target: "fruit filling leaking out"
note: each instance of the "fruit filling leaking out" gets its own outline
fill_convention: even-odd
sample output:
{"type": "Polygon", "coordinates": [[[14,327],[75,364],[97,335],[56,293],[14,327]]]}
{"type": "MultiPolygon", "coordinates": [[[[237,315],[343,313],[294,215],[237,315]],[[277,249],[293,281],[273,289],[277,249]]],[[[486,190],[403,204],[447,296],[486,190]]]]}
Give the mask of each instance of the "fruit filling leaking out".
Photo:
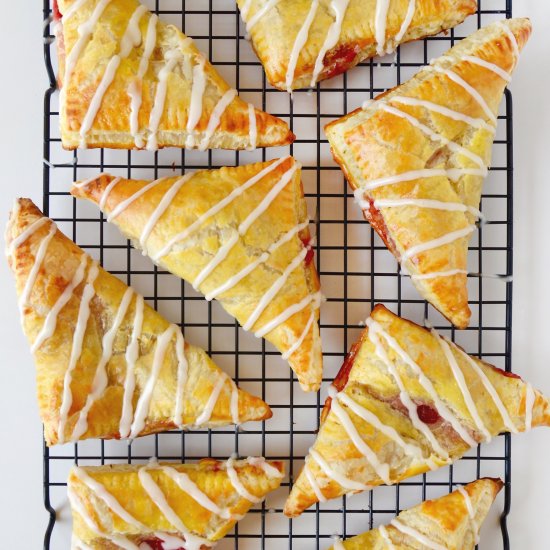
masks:
{"type": "Polygon", "coordinates": [[[53,0],[53,4],[52,9],[54,22],[62,19],[62,14],[60,13],[58,5],[57,0],[53,0]]]}
{"type": "Polygon", "coordinates": [[[323,78],[329,79],[344,72],[352,66],[356,58],[360,52],[360,48],[356,45],[343,44],[326,53],[323,63],[325,69],[323,72],[323,78]]]}
{"type": "MultiPolygon", "coordinates": [[[[309,266],[313,260],[314,256],[314,252],[313,248],[309,248],[307,252],[305,257],[304,262],[306,266],[309,266]]],[[[309,246],[312,240],[311,237],[307,236],[309,237],[300,237],[300,239],[305,247],[309,246]]]]}

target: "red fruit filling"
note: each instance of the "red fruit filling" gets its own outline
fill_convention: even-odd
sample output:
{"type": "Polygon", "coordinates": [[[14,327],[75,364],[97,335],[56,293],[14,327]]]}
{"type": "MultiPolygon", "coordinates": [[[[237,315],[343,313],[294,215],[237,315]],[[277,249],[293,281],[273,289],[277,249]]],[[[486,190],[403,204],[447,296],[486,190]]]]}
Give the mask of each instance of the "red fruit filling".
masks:
{"type": "Polygon", "coordinates": [[[326,54],[323,62],[325,69],[323,72],[323,76],[330,78],[339,74],[347,70],[353,63],[359,52],[358,46],[354,46],[343,44],[330,51],[326,54]]]}
{"type": "Polygon", "coordinates": [[[417,413],[420,420],[426,424],[433,424],[439,421],[441,418],[436,409],[428,405],[417,405],[417,413]]]}

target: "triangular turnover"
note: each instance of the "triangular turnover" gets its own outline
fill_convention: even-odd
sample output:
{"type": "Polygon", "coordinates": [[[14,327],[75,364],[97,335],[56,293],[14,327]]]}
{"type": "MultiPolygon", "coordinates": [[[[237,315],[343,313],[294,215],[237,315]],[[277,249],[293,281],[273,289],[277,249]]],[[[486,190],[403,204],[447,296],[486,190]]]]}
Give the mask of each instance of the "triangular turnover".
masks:
{"type": "Polygon", "coordinates": [[[179,327],[170,323],[144,302],[143,298],[117,278],[104,270],[87,254],[59,231],[53,221],[44,216],[29,199],[19,199],[12,212],[6,233],[8,260],[15,277],[23,328],[30,344],[36,364],[39,408],[45,429],[47,445],[90,438],[129,438],[175,428],[213,427],[269,418],[272,412],[262,400],[238,389],[233,382],[201,349],[186,342],[179,327]]]}
{"type": "Polygon", "coordinates": [[[363,107],[328,125],[326,131],[335,159],[341,166],[367,219],[378,233],[423,297],[460,329],[468,326],[471,314],[468,304],[467,279],[468,244],[476,228],[483,182],[491,159],[491,148],[495,136],[498,108],[505,88],[531,31],[530,21],[525,18],[498,21],[477,31],[423,69],[412,79],[367,103],[363,107]]]}

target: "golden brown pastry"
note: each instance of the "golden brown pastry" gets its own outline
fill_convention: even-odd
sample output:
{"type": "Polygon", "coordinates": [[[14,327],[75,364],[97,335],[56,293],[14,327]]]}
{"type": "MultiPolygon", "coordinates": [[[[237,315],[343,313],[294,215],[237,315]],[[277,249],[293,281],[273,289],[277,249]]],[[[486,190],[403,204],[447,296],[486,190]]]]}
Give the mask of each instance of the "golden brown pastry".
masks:
{"type": "Polygon", "coordinates": [[[129,239],[163,268],[188,281],[209,300],[217,298],[228,312],[246,329],[274,344],[296,373],[301,386],[308,391],[318,391],[322,376],[322,357],[318,324],[320,300],[319,283],[313,260],[313,243],[308,229],[309,221],[300,175],[300,166],[291,156],[277,160],[233,168],[203,171],[181,177],[166,178],[153,182],[126,180],[104,175],[73,186],[72,194],[98,204],[109,220],[114,222],[129,239]]]}
{"type": "Polygon", "coordinates": [[[367,219],[399,261],[422,296],[459,328],[467,328],[470,318],[467,290],[467,260],[468,244],[475,228],[483,182],[491,156],[499,103],[519,55],[531,32],[530,22],[526,19],[512,19],[491,24],[462,41],[407,82],[325,128],[335,159],[341,166],[367,219]]]}
{"type": "Polygon", "coordinates": [[[171,324],[146,304],[142,298],[118,279],[105,271],[75,244],[61,233],[50,219],[46,218],[29,199],[18,199],[11,215],[6,234],[7,250],[10,265],[15,275],[23,328],[32,348],[36,364],[39,408],[48,445],[90,438],[126,438],[176,428],[219,426],[269,418],[272,414],[266,403],[237,388],[232,380],[216,366],[203,350],[187,343],[176,325],[171,324]]]}
{"type": "Polygon", "coordinates": [[[289,516],[297,516],[314,503],[347,494],[361,492],[382,484],[389,485],[453,462],[469,450],[503,432],[522,432],[537,426],[550,426],[550,401],[516,375],[501,370],[467,354],[461,348],[434,332],[399,317],[378,304],[367,320],[367,326],[360,339],[352,348],[339,374],[330,388],[321,419],[321,428],[285,505],[285,513],[289,516]]]}
{"type": "Polygon", "coordinates": [[[459,488],[450,494],[434,500],[430,500],[401,513],[390,524],[357,536],[335,543],[331,550],[379,550],[396,549],[439,550],[473,550],[479,541],[479,530],[503,484],[500,479],[483,478],[459,488]]]}
{"type": "Polygon", "coordinates": [[[72,549],[77,550],[108,550],[115,549],[137,550],[142,548],[165,549],[205,550],[214,547],[215,543],[226,535],[254,504],[261,502],[270,492],[278,488],[284,476],[284,465],[280,462],[269,462],[261,458],[252,457],[244,460],[229,459],[226,463],[207,458],[195,464],[160,463],[152,461],[147,465],[118,465],[95,467],[74,467],[69,474],[68,493],[73,515],[73,534],[72,549]]]}
{"type": "Polygon", "coordinates": [[[318,81],[333,77],[355,66],[361,61],[374,56],[393,52],[399,44],[436,34],[459,24],[478,7],[476,0],[364,0],[237,0],[254,48],[264,67],[269,81],[274,87],[291,92],[295,88],[314,87],[318,81]]]}
{"type": "Polygon", "coordinates": [[[146,147],[151,150],[168,146],[205,149],[210,148],[240,149],[290,144],[295,139],[286,122],[256,109],[239,98],[189,38],[174,26],[163,23],[136,0],[58,0],[61,18],[57,28],[59,69],[61,135],[63,146],[68,149],[80,147],[104,147],[128,149],[146,147]]]}

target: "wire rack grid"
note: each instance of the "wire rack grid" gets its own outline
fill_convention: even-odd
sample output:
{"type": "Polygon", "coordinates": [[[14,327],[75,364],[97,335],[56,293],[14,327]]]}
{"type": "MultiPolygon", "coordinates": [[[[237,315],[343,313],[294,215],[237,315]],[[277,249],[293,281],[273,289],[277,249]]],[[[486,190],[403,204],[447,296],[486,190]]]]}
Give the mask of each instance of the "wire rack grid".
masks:
{"type": "MultiPolygon", "coordinates": [[[[334,535],[346,537],[385,523],[401,510],[428,498],[437,497],[481,476],[502,477],[507,484],[485,527],[490,533],[480,547],[509,549],[506,519],[510,509],[510,437],[506,435],[476,449],[453,466],[412,479],[398,485],[317,505],[293,521],[282,516],[283,503],[319,426],[319,416],[328,383],[332,382],[348,349],[375,303],[383,303],[400,315],[420,323],[426,319],[470,352],[510,371],[512,283],[489,278],[469,277],[472,324],[466,331],[456,331],[436,311],[421,300],[408,279],[400,276],[398,264],[360,214],[341,172],[333,162],[323,130],[325,124],[359,106],[364,101],[411,77],[418,69],[478,27],[511,15],[511,0],[479,0],[479,12],[451,32],[406,45],[392,55],[362,63],[350,72],[318,85],[314,91],[296,91],[293,98],[270,87],[246,37],[234,0],[148,0],[148,7],[192,36],[214,65],[247,101],[288,121],[298,138],[292,146],[251,152],[161,150],[157,153],[107,150],[63,151],[59,135],[56,63],[51,26],[52,0],[44,0],[44,52],[49,84],[44,101],[44,212],[57,221],[61,229],[111,271],[144,295],[150,304],[172,321],[181,323],[187,339],[203,347],[243,388],[265,399],[275,411],[272,420],[236,428],[163,433],[127,442],[93,440],[44,450],[44,503],[49,516],[43,548],[59,550],[70,547],[70,517],[66,497],[66,475],[72,463],[93,464],[146,461],[152,456],[168,460],[195,460],[206,456],[226,459],[230,454],[257,455],[286,461],[288,475],[281,488],[252,510],[218,546],[221,550],[272,549],[318,550],[328,548],[334,535]],[[150,179],[191,170],[243,164],[277,157],[290,152],[303,164],[303,182],[316,237],[316,260],[326,298],[320,320],[325,362],[323,390],[318,394],[302,393],[289,368],[271,346],[243,331],[216,303],[208,303],[188,285],[154,266],[117,233],[94,208],[68,196],[69,183],[105,171],[122,176],[150,179]],[[499,515],[502,537],[497,535],[499,515]]],[[[484,189],[481,208],[490,221],[481,227],[470,244],[469,259],[471,271],[512,275],[512,175],[513,167],[511,94],[507,91],[501,108],[491,170],[484,189]]]]}

